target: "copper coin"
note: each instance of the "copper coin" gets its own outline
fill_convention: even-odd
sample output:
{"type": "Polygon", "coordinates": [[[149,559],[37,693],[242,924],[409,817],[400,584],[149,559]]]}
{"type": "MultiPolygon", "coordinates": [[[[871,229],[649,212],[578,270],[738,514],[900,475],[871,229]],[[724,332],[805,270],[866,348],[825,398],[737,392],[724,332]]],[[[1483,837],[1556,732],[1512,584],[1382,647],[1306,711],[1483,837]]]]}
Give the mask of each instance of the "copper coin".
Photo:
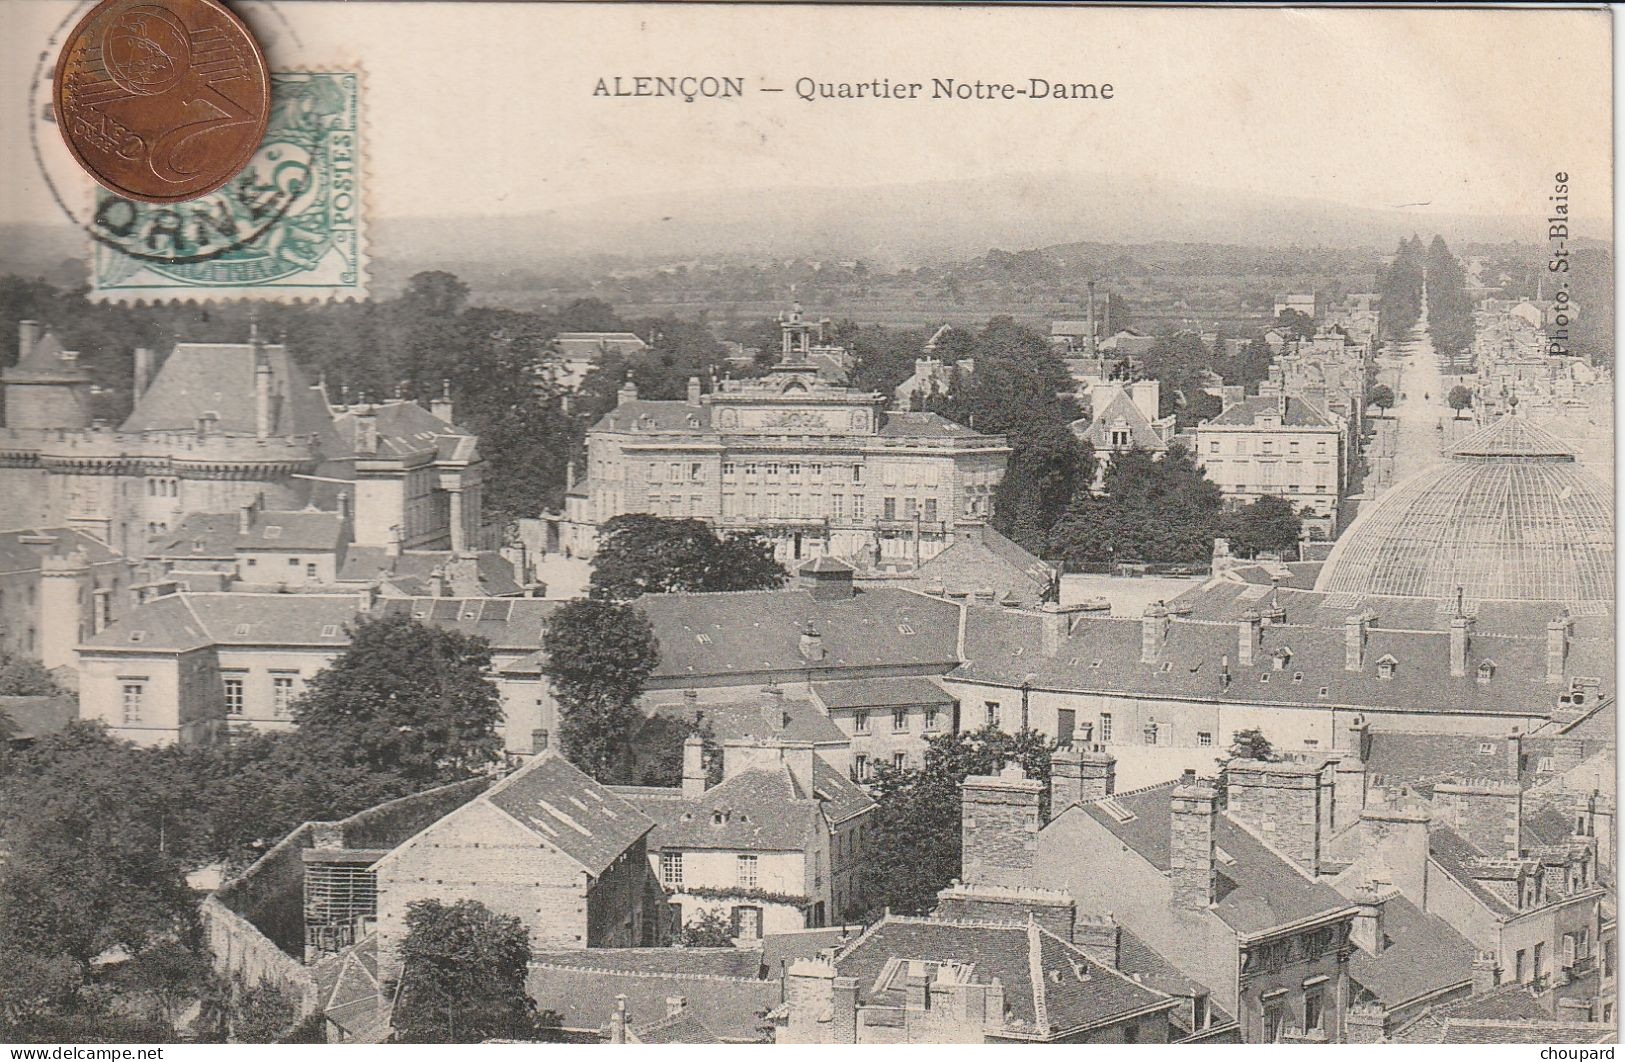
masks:
{"type": "Polygon", "coordinates": [[[216,0],[103,0],[78,23],[66,42],[55,71],[54,97],[56,120],[72,155],[102,186],[127,199],[161,203],[191,200],[220,188],[245,168],[264,136],[269,116],[270,82],[263,53],[244,24],[216,0]]]}

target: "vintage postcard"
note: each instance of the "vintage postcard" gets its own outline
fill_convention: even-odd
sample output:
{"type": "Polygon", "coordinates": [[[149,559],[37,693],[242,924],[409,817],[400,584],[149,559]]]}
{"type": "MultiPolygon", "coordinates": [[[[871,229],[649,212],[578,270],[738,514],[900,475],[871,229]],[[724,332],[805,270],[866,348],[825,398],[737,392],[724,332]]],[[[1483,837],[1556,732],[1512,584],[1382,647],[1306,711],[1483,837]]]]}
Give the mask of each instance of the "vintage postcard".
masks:
{"type": "Polygon", "coordinates": [[[221,1052],[237,1044],[695,1044],[1306,1045],[1522,1044],[1611,1059],[1618,1033],[1613,12],[1599,8],[1276,8],[963,4],[224,1],[264,52],[260,80],[229,97],[210,88],[254,69],[182,17],[217,0],[123,0],[96,37],[92,0],[0,0],[0,1042],[221,1052]]]}

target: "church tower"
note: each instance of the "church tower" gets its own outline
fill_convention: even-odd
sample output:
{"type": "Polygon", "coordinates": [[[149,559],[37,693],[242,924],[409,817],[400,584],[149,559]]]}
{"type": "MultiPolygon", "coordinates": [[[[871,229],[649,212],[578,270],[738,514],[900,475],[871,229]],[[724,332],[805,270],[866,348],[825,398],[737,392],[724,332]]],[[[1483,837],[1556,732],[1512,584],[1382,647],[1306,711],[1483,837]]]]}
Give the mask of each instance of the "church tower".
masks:
{"type": "Polygon", "coordinates": [[[90,378],[78,362],[78,354],[63,349],[59,341],[36,321],[24,320],[19,323],[19,362],[0,373],[0,382],[3,386],[6,426],[15,429],[82,429],[90,424],[90,378]]]}

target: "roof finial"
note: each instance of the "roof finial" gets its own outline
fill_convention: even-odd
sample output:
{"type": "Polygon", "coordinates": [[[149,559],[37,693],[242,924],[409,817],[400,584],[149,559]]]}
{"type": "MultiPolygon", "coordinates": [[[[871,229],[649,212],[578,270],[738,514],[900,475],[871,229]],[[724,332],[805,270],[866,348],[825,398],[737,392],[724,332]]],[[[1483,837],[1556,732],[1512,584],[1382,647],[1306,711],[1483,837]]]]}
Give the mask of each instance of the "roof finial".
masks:
{"type": "Polygon", "coordinates": [[[1459,584],[1456,588],[1455,615],[1461,617],[1465,616],[1464,603],[1464,587],[1459,584]]]}

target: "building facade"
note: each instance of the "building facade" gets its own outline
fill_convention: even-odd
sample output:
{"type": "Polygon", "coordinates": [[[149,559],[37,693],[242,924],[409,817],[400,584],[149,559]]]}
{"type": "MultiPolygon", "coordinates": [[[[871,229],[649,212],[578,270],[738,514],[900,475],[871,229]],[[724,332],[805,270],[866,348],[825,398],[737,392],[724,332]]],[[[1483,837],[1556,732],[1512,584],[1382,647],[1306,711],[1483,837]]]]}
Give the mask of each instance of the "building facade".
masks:
{"type": "Polygon", "coordinates": [[[1345,431],[1332,415],[1307,400],[1282,393],[1243,399],[1196,428],[1196,462],[1210,480],[1219,486],[1228,505],[1244,506],[1266,495],[1280,496],[1305,515],[1305,529],[1314,537],[1330,538],[1337,522],[1343,479],[1345,431]]]}
{"type": "Polygon", "coordinates": [[[632,382],[622,388],[618,405],[588,431],[586,480],[569,496],[561,540],[573,554],[591,556],[599,524],[628,512],[703,519],[721,531],[750,529],[766,533],[782,561],[827,555],[899,562],[922,562],[944,547],[958,518],[988,519],[1010,449],[1002,436],[981,434],[930,413],[886,412],[887,397],[825,381],[807,349],[792,344],[775,370],[757,379],[722,381],[709,395],[692,379],[685,401],[641,400],[632,382]]]}

